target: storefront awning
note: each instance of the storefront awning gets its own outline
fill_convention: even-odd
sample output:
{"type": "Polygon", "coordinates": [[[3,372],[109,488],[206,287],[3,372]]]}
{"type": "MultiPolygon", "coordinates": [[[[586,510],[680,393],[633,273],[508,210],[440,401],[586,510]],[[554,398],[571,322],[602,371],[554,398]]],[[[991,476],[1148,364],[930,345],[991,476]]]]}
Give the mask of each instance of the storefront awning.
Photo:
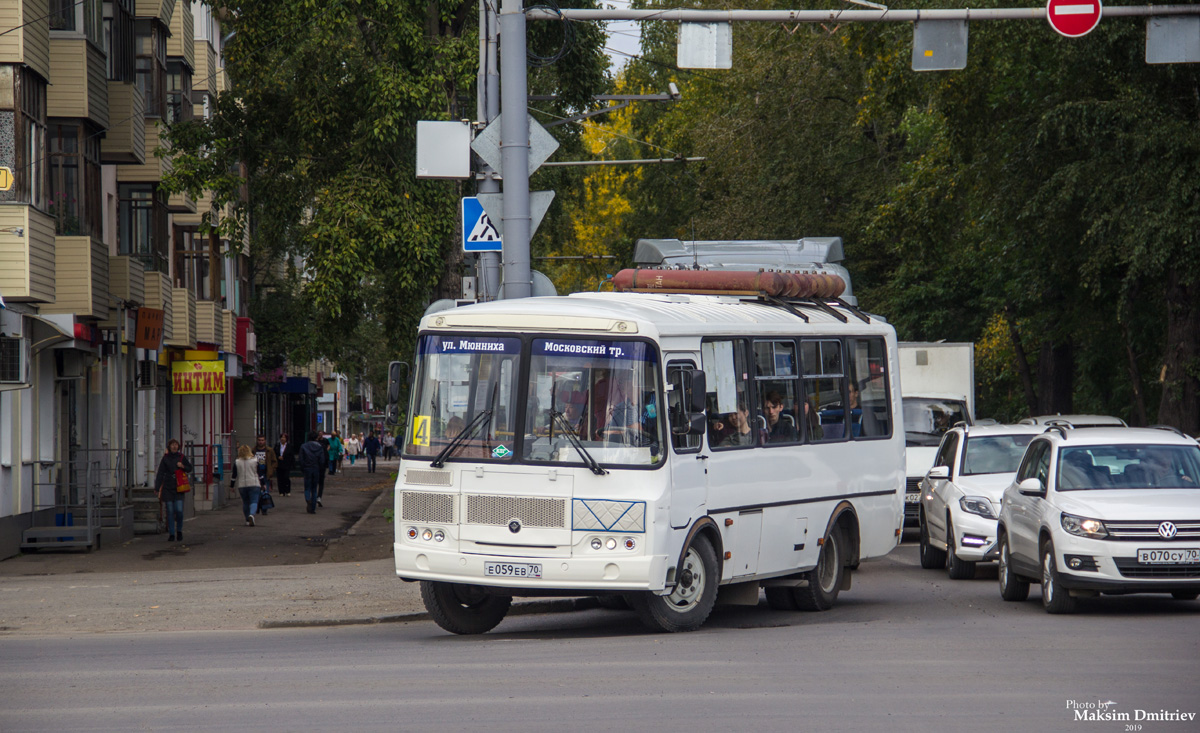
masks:
{"type": "Polygon", "coordinates": [[[74,335],[69,333],[56,323],[40,316],[34,315],[27,315],[32,325],[31,332],[31,352],[36,354],[45,349],[64,342],[74,340],[74,335]]]}

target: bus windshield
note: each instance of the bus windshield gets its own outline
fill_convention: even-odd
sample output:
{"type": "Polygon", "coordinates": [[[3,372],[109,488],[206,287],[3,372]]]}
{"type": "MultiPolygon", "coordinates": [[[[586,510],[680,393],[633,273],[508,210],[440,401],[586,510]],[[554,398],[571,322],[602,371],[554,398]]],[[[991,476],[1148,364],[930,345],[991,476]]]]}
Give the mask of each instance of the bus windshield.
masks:
{"type": "Polygon", "coordinates": [[[439,336],[426,334],[418,342],[418,371],[414,387],[414,399],[405,449],[406,455],[435,458],[454,441],[460,443],[451,449],[453,453],[444,457],[507,460],[514,456],[518,363],[522,343],[517,338],[439,336]]]}
{"type": "Polygon", "coordinates": [[[631,341],[606,341],[552,338],[532,340],[522,459],[527,461],[573,463],[588,462],[580,448],[601,464],[630,465],[655,465],[664,458],[660,445],[660,420],[657,407],[661,404],[657,354],[650,344],[631,341]]]}
{"type": "Polygon", "coordinates": [[[534,337],[526,346],[516,337],[425,335],[419,339],[413,404],[404,454],[437,462],[457,460],[495,460],[582,465],[654,466],[664,460],[659,440],[661,429],[657,406],[662,403],[657,353],[652,344],[641,342],[534,337]],[[521,358],[530,359],[525,403],[518,404],[521,358]]]}

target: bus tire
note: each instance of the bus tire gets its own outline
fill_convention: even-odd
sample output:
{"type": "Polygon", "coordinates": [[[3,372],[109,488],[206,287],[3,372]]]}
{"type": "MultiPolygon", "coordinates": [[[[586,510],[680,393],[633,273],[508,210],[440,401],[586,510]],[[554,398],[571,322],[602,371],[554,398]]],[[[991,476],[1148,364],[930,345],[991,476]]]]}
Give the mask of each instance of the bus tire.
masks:
{"type": "Polygon", "coordinates": [[[462,635],[481,634],[491,630],[504,619],[510,608],[512,600],[511,596],[491,595],[478,586],[431,581],[420,581],[422,600],[432,619],[443,629],[449,632],[462,635]]]}
{"type": "Polygon", "coordinates": [[[765,592],[768,605],[772,610],[781,611],[795,611],[799,610],[799,606],[795,598],[794,589],[789,587],[766,587],[765,592]]]}
{"type": "Polygon", "coordinates": [[[925,515],[922,511],[919,518],[919,530],[920,534],[919,545],[919,555],[921,567],[925,569],[941,569],[945,567],[946,560],[945,551],[933,547],[930,543],[925,515]]]}
{"type": "Polygon", "coordinates": [[[645,625],[653,630],[672,633],[697,630],[709,616],[715,604],[720,575],[717,557],[710,541],[702,534],[697,534],[685,552],[676,579],[676,586],[669,595],[661,596],[648,592],[630,596],[629,600],[645,625]]]}
{"type": "Polygon", "coordinates": [[[808,586],[792,589],[799,610],[810,611],[823,611],[832,608],[842,586],[845,571],[843,555],[845,550],[840,525],[834,524],[822,543],[816,567],[807,573],[808,579],[808,586]]]}

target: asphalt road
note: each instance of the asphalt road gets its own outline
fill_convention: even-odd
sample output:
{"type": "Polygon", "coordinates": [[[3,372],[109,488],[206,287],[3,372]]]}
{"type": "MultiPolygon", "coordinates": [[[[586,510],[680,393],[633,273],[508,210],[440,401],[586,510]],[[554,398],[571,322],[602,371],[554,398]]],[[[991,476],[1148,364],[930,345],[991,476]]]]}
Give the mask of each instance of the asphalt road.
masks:
{"type": "Polygon", "coordinates": [[[914,547],[906,546],[884,560],[865,565],[834,610],[813,614],[773,612],[766,608],[722,607],[698,633],[672,635],[645,632],[630,612],[602,611],[511,617],[485,637],[455,637],[426,622],[333,628],[113,634],[0,638],[0,731],[155,730],[477,730],[1048,731],[1195,731],[1200,721],[1135,721],[1136,711],[1200,713],[1200,604],[1155,596],[1101,598],[1070,617],[1051,617],[1041,611],[1036,587],[1026,604],[1000,602],[992,569],[975,581],[949,581],[943,573],[918,569],[914,547]],[[1138,723],[1078,721],[1070,708],[1106,702],[1138,723]]]}

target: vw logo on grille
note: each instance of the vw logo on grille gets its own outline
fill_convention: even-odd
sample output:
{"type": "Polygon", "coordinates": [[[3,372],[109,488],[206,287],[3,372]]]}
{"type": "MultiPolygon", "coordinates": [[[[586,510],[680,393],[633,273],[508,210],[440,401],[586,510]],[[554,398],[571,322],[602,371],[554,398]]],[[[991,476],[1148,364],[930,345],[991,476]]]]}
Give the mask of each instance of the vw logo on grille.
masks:
{"type": "Polygon", "coordinates": [[[1163,538],[1168,539],[1174,538],[1178,531],[1176,526],[1172,522],[1164,521],[1158,526],[1158,532],[1163,538]]]}
{"type": "MultiPolygon", "coordinates": [[[[508,524],[509,531],[515,534],[521,530],[522,526],[519,520],[513,518],[508,524]]],[[[1162,531],[1160,527],[1160,532],[1162,531]]]]}

